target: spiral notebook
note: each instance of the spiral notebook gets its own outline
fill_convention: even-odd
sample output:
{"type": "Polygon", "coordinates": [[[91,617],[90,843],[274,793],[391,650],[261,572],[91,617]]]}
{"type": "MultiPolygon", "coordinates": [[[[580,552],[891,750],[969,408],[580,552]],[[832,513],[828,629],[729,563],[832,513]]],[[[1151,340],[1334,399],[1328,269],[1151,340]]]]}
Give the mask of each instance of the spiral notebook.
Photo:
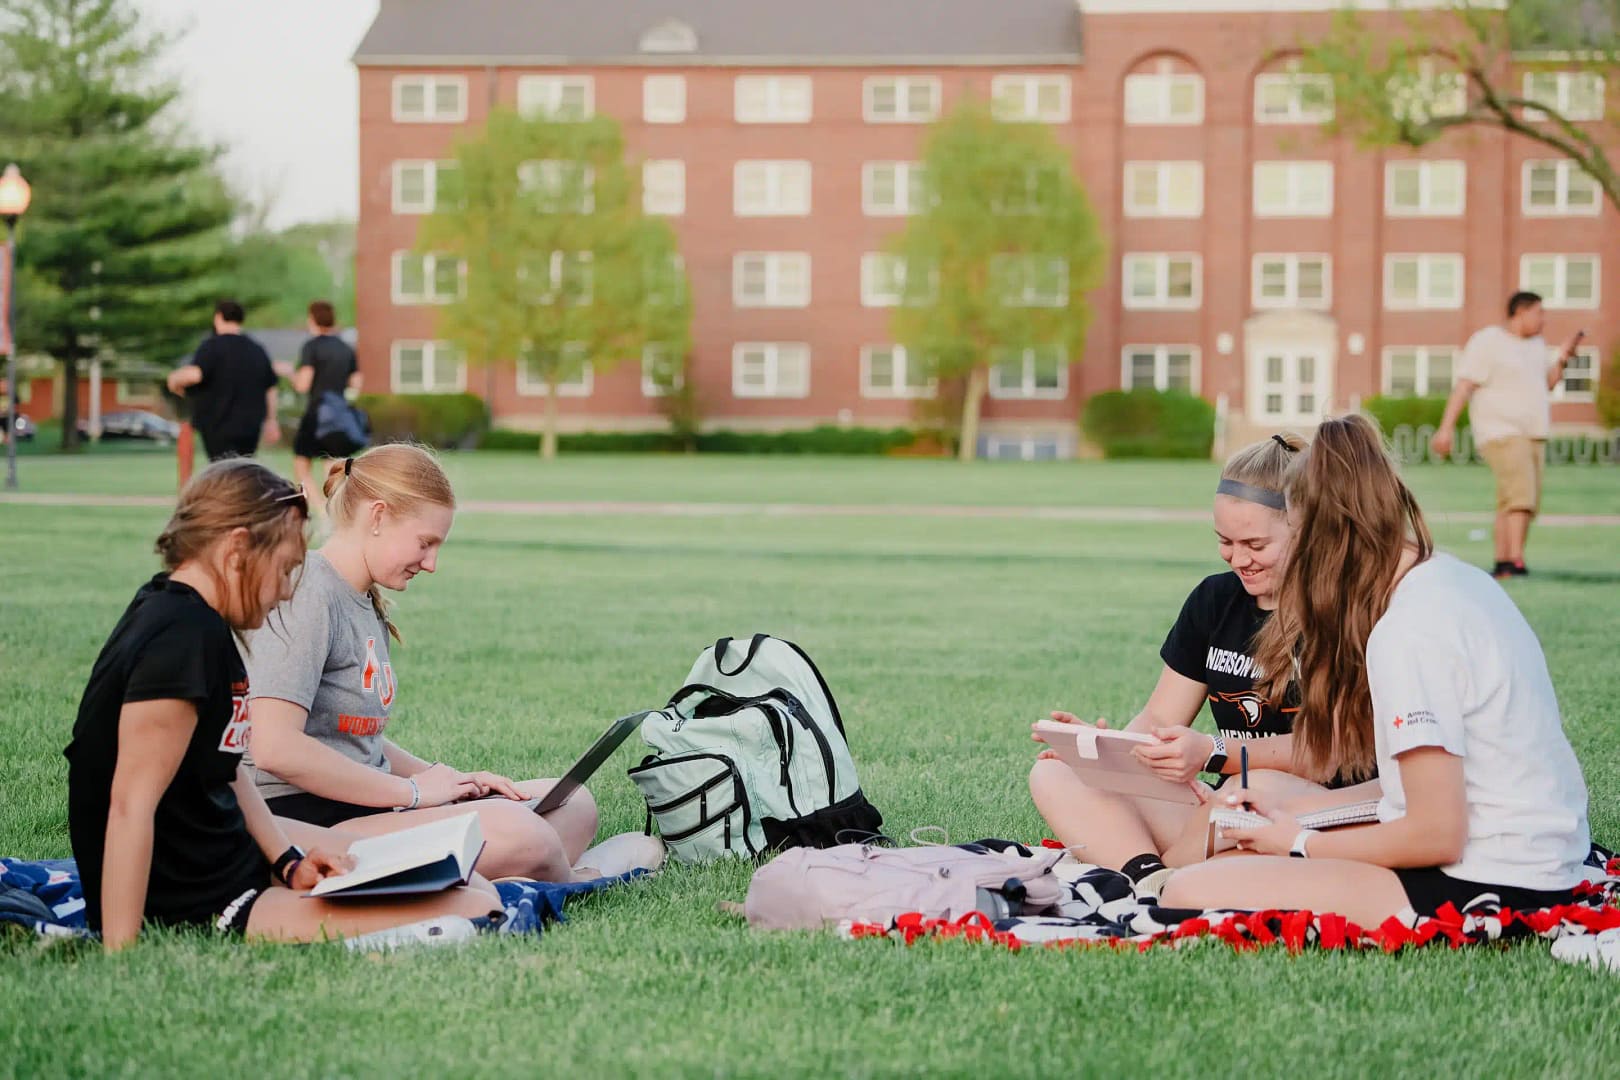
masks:
{"type": "MultiPolygon", "coordinates": [[[[1366,800],[1299,815],[1297,819],[1301,828],[1321,830],[1378,822],[1379,800],[1366,800]]],[[[1210,813],[1211,824],[1218,829],[1240,829],[1260,827],[1271,823],[1270,819],[1253,811],[1236,808],[1218,808],[1210,813]]]]}

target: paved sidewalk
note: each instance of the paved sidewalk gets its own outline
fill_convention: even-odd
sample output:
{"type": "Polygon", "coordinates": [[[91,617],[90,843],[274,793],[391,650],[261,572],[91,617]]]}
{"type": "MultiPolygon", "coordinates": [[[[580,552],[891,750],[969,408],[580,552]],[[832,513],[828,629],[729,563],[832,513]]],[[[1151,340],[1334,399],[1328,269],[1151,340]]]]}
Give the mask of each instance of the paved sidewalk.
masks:
{"type": "MultiPolygon", "coordinates": [[[[895,517],[1125,523],[1202,523],[1208,521],[1208,509],[1125,507],[961,506],[930,504],[851,504],[583,501],[501,501],[473,500],[460,503],[462,512],[545,517],[594,516],[709,517],[895,517]]],[[[173,505],[172,497],[21,493],[0,495],[0,504],[71,507],[166,508],[173,505]]],[[[1537,527],[1620,527],[1620,514],[1546,514],[1537,519],[1537,527]]],[[[1490,525],[1494,518],[1489,512],[1428,513],[1429,520],[1438,524],[1490,525]]]]}

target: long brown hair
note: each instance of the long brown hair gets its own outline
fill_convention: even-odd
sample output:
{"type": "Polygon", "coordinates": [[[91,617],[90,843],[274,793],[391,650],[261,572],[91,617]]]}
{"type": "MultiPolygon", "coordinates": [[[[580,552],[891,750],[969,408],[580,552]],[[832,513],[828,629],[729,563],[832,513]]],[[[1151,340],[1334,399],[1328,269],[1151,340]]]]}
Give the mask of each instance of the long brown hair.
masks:
{"type": "MultiPolygon", "coordinates": [[[[323,488],[332,522],[340,528],[353,526],[367,506],[380,500],[394,516],[408,517],[427,505],[455,509],[456,503],[452,488],[436,457],[424,447],[409,443],[392,443],[375,447],[356,457],[334,462],[329,466],[323,488]]],[[[389,604],[374,583],[368,590],[368,596],[379,619],[394,639],[402,642],[402,635],[388,616],[389,604]]]]}
{"type": "Polygon", "coordinates": [[[1283,700],[1290,681],[1296,683],[1300,706],[1293,728],[1295,761],[1302,775],[1370,776],[1375,763],[1371,700],[1366,668],[1366,646],[1373,627],[1388,607],[1405,547],[1415,545],[1420,562],[1433,553],[1433,538],[1413,495],[1401,479],[1376,424],[1361,415],[1325,420],[1291,467],[1284,488],[1295,530],[1275,612],[1257,638],[1256,663],[1263,673],[1257,691],[1273,700],[1283,700]]]}
{"type": "Polygon", "coordinates": [[[267,574],[277,572],[269,556],[287,539],[296,537],[303,542],[307,508],[299,489],[258,462],[237,458],[214,463],[188,481],[169,520],[154,545],[167,570],[172,572],[187,562],[198,561],[204,565],[239,626],[252,626],[261,623],[268,612],[259,610],[260,589],[267,574]],[[225,597],[225,583],[217,569],[202,558],[212,546],[238,528],[247,531],[247,548],[234,605],[225,597]]]}

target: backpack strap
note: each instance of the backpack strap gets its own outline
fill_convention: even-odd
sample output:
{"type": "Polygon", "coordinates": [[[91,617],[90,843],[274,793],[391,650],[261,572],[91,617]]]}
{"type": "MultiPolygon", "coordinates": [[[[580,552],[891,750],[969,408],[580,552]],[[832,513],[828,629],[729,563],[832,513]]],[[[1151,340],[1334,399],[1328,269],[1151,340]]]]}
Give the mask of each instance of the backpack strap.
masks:
{"type": "Polygon", "coordinates": [[[771,636],[763,633],[755,633],[743,660],[734,670],[727,671],[724,666],[724,657],[733,639],[729,637],[720,639],[714,647],[715,667],[722,676],[734,677],[742,673],[751,663],[764,640],[771,636]]]}

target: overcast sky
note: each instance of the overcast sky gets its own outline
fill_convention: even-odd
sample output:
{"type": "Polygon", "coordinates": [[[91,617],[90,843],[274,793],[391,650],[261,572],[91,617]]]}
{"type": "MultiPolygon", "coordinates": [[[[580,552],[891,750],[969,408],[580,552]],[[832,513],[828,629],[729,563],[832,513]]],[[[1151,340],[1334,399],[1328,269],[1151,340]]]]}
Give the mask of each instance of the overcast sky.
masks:
{"type": "Polygon", "coordinates": [[[198,135],[229,147],[224,167],[233,182],[256,202],[269,202],[273,226],[356,215],[357,211],[357,89],[350,57],[377,11],[377,0],[133,0],[134,6],[156,26],[186,31],[168,58],[168,69],[185,87],[184,106],[198,135]]]}

